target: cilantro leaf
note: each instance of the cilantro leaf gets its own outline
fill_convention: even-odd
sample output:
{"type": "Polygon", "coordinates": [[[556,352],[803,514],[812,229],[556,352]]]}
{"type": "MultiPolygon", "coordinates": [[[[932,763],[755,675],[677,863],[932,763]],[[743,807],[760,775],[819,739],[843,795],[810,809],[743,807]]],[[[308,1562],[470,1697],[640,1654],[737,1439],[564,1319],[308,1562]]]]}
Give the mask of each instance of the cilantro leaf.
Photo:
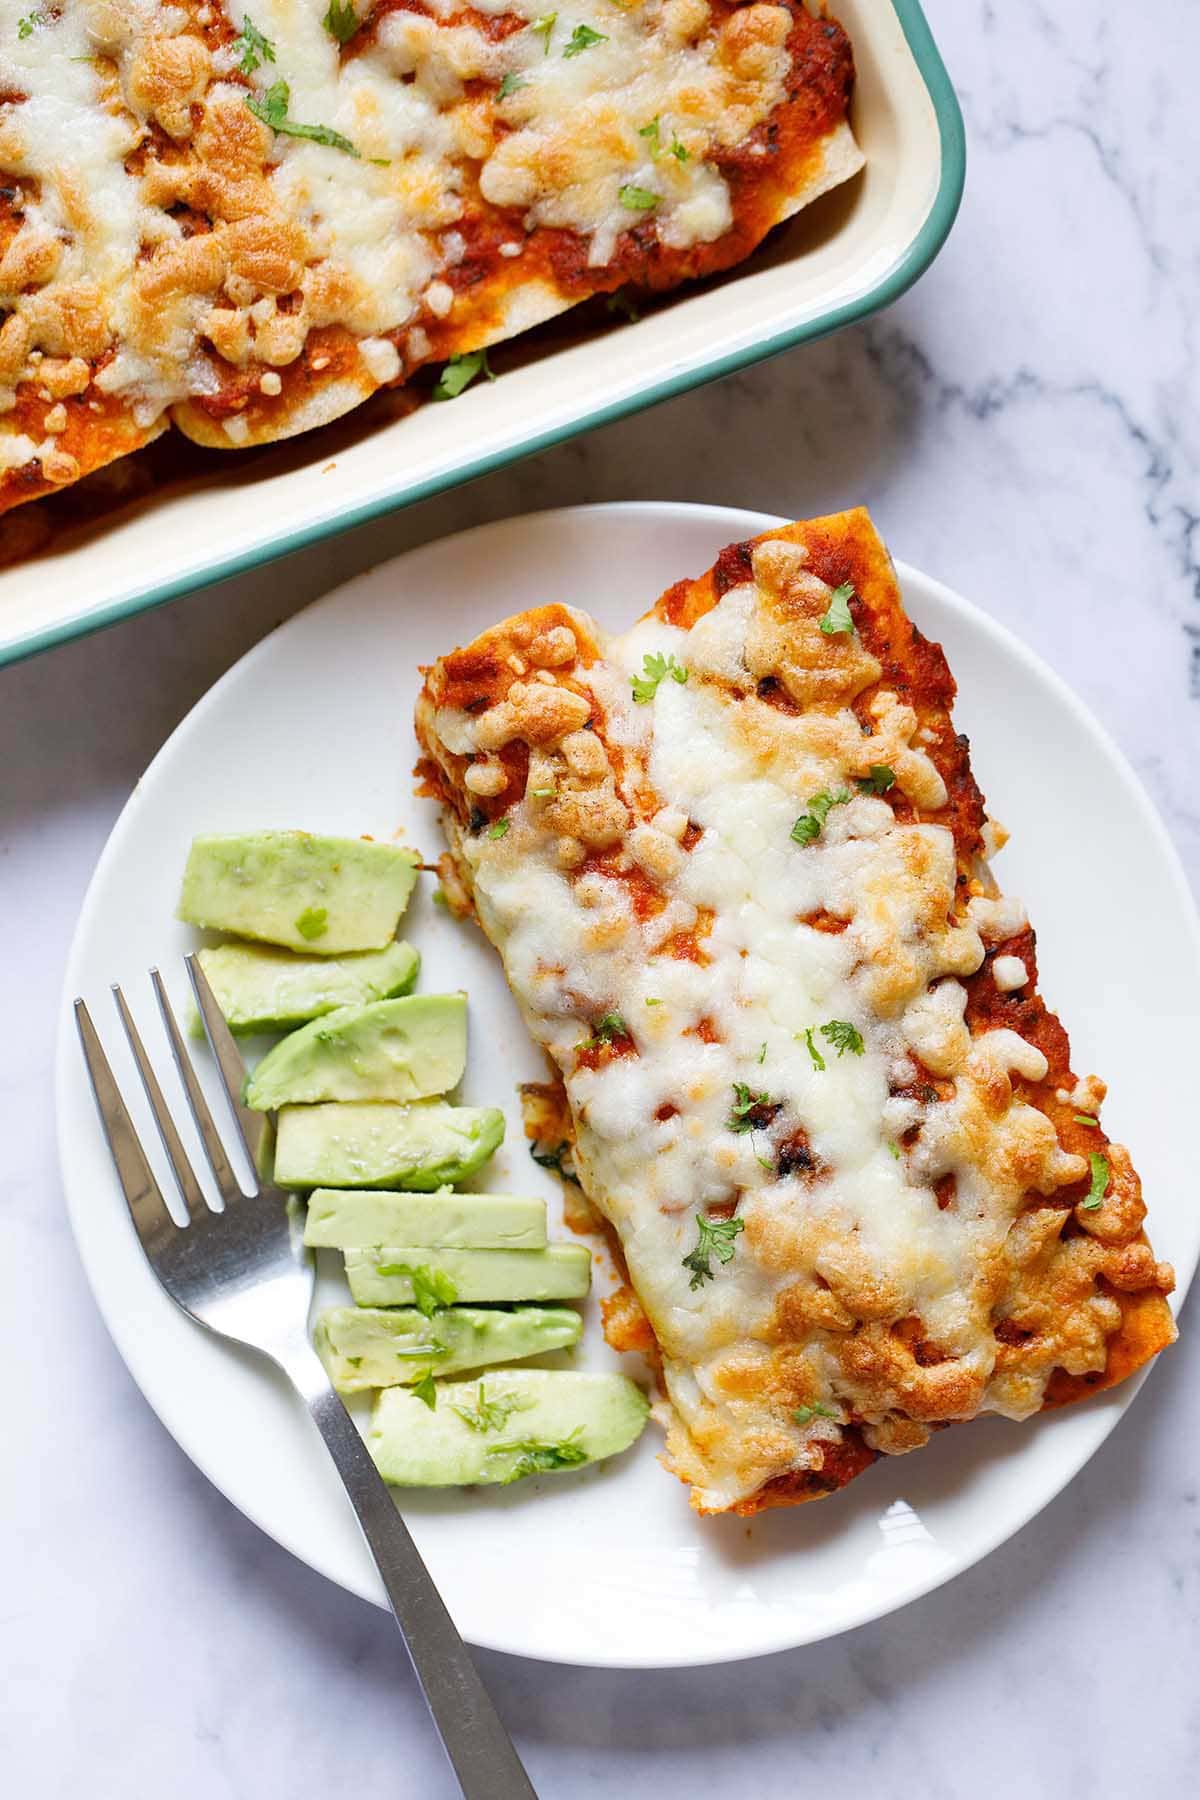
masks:
{"type": "Polygon", "coordinates": [[[665,656],[657,653],[646,653],[643,662],[644,675],[640,677],[636,676],[631,677],[632,696],[636,703],[647,703],[653,700],[661,681],[669,675],[680,686],[688,681],[688,670],[675,662],[673,654],[665,656]]]}
{"type": "Polygon", "coordinates": [[[1095,1211],[1099,1209],[1102,1203],[1110,1182],[1110,1166],[1105,1156],[1098,1152],[1090,1152],[1088,1158],[1091,1174],[1090,1188],[1087,1197],[1080,1204],[1081,1210],[1095,1211]]]}
{"type": "Polygon", "coordinates": [[[376,1273],[381,1276],[404,1276],[410,1279],[413,1287],[414,1303],[424,1317],[431,1318],[441,1308],[455,1304],[459,1293],[454,1282],[442,1272],[424,1264],[414,1266],[398,1263],[376,1265],[376,1273]]]}
{"type": "Polygon", "coordinates": [[[586,24],[578,24],[575,29],[571,38],[562,53],[564,58],[574,58],[599,43],[608,41],[607,35],[598,32],[586,24]]]}
{"type": "Polygon", "coordinates": [[[869,766],[868,776],[856,778],[855,784],[861,793],[881,795],[889,791],[895,784],[895,773],[889,765],[873,764],[869,766]]]}
{"type": "Polygon", "coordinates": [[[1099,1129],[1099,1120],[1094,1116],[1080,1113],[1074,1114],[1074,1122],[1086,1126],[1099,1129]]]}
{"type": "Polygon", "coordinates": [[[324,935],[327,929],[327,909],[323,907],[308,907],[294,921],[295,928],[305,940],[312,941],[324,935]]]}
{"type": "Polygon", "coordinates": [[[900,1147],[893,1140],[886,1140],[887,1148],[890,1154],[895,1160],[899,1161],[901,1157],[900,1147]]]}
{"type": "Polygon", "coordinates": [[[578,1427],[558,1443],[535,1440],[529,1440],[497,1446],[488,1453],[489,1458],[507,1456],[517,1453],[518,1460],[502,1480],[502,1485],[508,1485],[517,1480],[535,1474],[578,1466],[588,1460],[587,1450],[578,1441],[582,1434],[582,1427],[578,1427]]]}
{"type": "Polygon", "coordinates": [[[557,12],[551,12],[540,17],[531,23],[529,29],[534,35],[542,37],[544,46],[544,55],[548,56],[551,36],[558,17],[557,12]]]}
{"type": "Polygon", "coordinates": [[[852,797],[846,789],[839,789],[831,793],[827,789],[809,798],[808,812],[796,820],[790,834],[793,841],[802,845],[812,844],[820,835],[829,813],[835,806],[847,804],[852,797]]]}
{"type": "Polygon", "coordinates": [[[690,160],[690,153],[679,138],[677,133],[673,133],[672,140],[668,153],[682,164],[690,160]]]}
{"type": "MultiPolygon", "coordinates": [[[[254,73],[265,63],[274,64],[276,60],[274,44],[261,33],[247,15],[243,15],[241,34],[234,39],[231,47],[234,54],[239,56],[238,68],[241,73],[248,75],[254,73]]],[[[283,109],[286,113],[286,101],[283,109]]]]}
{"type": "MultiPolygon", "coordinates": [[[[37,28],[46,23],[45,15],[38,11],[34,11],[19,19],[17,26],[17,35],[20,40],[27,40],[37,28]]],[[[89,58],[81,60],[92,60],[89,58]]]]}
{"type": "Polygon", "coordinates": [[[864,1041],[856,1027],[849,1022],[835,1019],[822,1024],[819,1029],[821,1034],[837,1051],[839,1058],[848,1051],[857,1057],[864,1054],[864,1041]]]}
{"type": "Polygon", "coordinates": [[[503,817],[494,822],[489,828],[487,835],[491,839],[499,839],[504,837],[510,829],[511,822],[509,818],[503,817]]]}
{"type": "Polygon", "coordinates": [[[452,356],[443,368],[432,395],[434,400],[443,401],[458,397],[481,373],[489,380],[495,380],[495,374],[489,367],[487,349],[480,349],[452,356]]]}
{"type": "Polygon", "coordinates": [[[819,1072],[825,1071],[827,1066],[824,1058],[814,1041],[814,1027],[808,1027],[803,1035],[813,1066],[819,1072]]]}
{"type": "Polygon", "coordinates": [[[727,1129],[736,1134],[745,1134],[754,1129],[754,1121],[751,1115],[756,1108],[771,1105],[770,1097],[765,1093],[754,1094],[746,1083],[738,1082],[733,1085],[735,1099],[726,1122],[727,1129]]]}
{"type": "Polygon", "coordinates": [[[504,75],[499,87],[497,96],[498,100],[504,100],[512,94],[528,85],[527,79],[518,73],[510,71],[504,75]]]}
{"type": "Polygon", "coordinates": [[[318,124],[306,124],[289,119],[287,115],[290,98],[290,89],[286,80],[280,79],[270,86],[263,97],[247,96],[245,103],[252,114],[277,133],[311,141],[342,151],[356,159],[360,159],[360,153],[351,141],[333,128],[318,124]]]}
{"type": "Polygon", "coordinates": [[[625,209],[633,211],[646,211],[657,207],[662,197],[649,190],[633,184],[623,184],[618,191],[619,202],[625,209]]]}
{"type": "Polygon", "coordinates": [[[437,1400],[437,1392],[433,1377],[432,1369],[427,1369],[416,1383],[412,1384],[410,1390],[414,1396],[421,1400],[431,1410],[436,1410],[437,1400]]]}
{"type": "Polygon", "coordinates": [[[656,115],[649,123],[638,129],[638,135],[650,143],[652,156],[657,157],[660,145],[660,118],[656,115]]]}
{"type": "Polygon", "coordinates": [[[736,1248],[735,1239],[744,1228],[744,1221],[736,1217],[725,1220],[710,1220],[703,1213],[697,1214],[698,1240],[697,1247],[682,1259],[682,1265],[691,1271],[690,1290],[695,1291],[707,1280],[715,1279],[710,1260],[714,1256],[721,1265],[731,1262],[736,1248]]]}
{"type": "Polygon", "coordinates": [[[348,43],[356,34],[360,28],[360,23],[353,4],[353,0],[331,0],[322,22],[326,31],[341,45],[348,43]]]}
{"type": "Polygon", "coordinates": [[[475,1408],[453,1406],[452,1410],[471,1430],[481,1434],[500,1429],[514,1412],[528,1409],[536,1403],[531,1397],[516,1395],[504,1395],[491,1399],[486,1396],[484,1382],[481,1378],[477,1391],[475,1408]]]}
{"type": "Polygon", "coordinates": [[[631,1037],[631,1035],[621,1013],[614,1011],[604,1015],[595,1025],[592,1037],[586,1041],[588,1047],[606,1043],[611,1044],[615,1037],[631,1037]]]}
{"type": "Polygon", "coordinates": [[[836,1420],[838,1415],[834,1410],[822,1403],[818,1402],[799,1406],[793,1412],[792,1416],[795,1423],[800,1426],[807,1425],[813,1418],[818,1417],[836,1420]]]}
{"type": "Polygon", "coordinates": [[[849,599],[854,597],[855,591],[853,584],[848,582],[840,585],[833,590],[828,608],[820,623],[820,630],[827,635],[855,632],[854,622],[849,607],[849,599]]]}

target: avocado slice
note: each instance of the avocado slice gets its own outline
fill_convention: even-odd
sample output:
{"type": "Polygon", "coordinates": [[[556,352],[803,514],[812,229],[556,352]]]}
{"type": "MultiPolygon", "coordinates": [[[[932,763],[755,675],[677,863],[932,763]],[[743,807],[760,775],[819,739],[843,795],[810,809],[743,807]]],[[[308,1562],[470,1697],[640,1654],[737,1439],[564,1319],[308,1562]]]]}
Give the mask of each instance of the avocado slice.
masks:
{"type": "Polygon", "coordinates": [[[368,1249],[393,1244],[464,1249],[543,1249],[546,1244],[546,1209],[544,1200],[487,1193],[454,1193],[448,1188],[432,1194],[318,1189],[310,1196],[304,1238],[310,1248],[368,1249]]]}
{"type": "MultiPolygon", "coordinates": [[[[199,950],[198,959],[229,1028],[237,1035],[288,1030],[341,1007],[407,994],[415,984],[421,963],[417,951],[407,944],[395,940],[383,949],[339,957],[304,957],[284,949],[252,943],[229,943],[199,950]]],[[[204,1035],[198,1013],[194,1015],[193,1035],[204,1035]]]]}
{"type": "Polygon", "coordinates": [[[385,1481],[400,1487],[438,1487],[512,1482],[527,1475],[561,1472],[620,1453],[638,1439],[649,1413],[647,1398],[635,1384],[619,1374],[512,1368],[467,1381],[435,1383],[436,1407],[432,1412],[419,1397],[397,1386],[382,1390],[376,1402],[366,1443],[385,1481]]]}
{"type": "Polygon", "coordinates": [[[265,1056],[248,1079],[244,1101],[252,1110],[271,1110],[286,1104],[331,1101],[410,1101],[444,1093],[461,1079],[466,1057],[466,994],[415,995],[340,1008],[290,1033],[265,1056]]]}
{"type": "Polygon", "coordinates": [[[582,1334],[582,1316],[572,1308],[527,1306],[511,1309],[447,1306],[427,1317],[415,1309],[380,1310],[345,1307],[328,1309],[319,1316],[313,1341],[339,1393],[352,1393],[393,1385],[413,1385],[430,1372],[450,1372],[532,1356],[575,1344],[582,1334]]]}
{"type": "Polygon", "coordinates": [[[500,1109],[455,1107],[439,1099],[409,1105],[381,1103],[336,1103],[282,1108],[278,1115],[274,1178],[276,1185],[294,1190],[318,1187],[395,1188],[429,1191],[465,1180],[489,1159],[504,1138],[505,1118],[500,1109]]]}
{"type": "Polygon", "coordinates": [[[361,838],[341,838],[284,830],[269,830],[246,834],[199,836],[193,840],[185,869],[177,916],[184,922],[319,955],[330,955],[383,948],[393,937],[412,892],[420,860],[415,850],[361,838]]]}
{"type": "Polygon", "coordinates": [[[405,1269],[446,1282],[453,1299],[459,1302],[486,1302],[547,1301],[581,1298],[590,1290],[591,1257],[586,1245],[558,1243],[541,1250],[476,1250],[456,1248],[350,1248],[345,1253],[346,1272],[352,1296],[359,1306],[410,1306],[414,1299],[414,1278],[405,1269]]]}

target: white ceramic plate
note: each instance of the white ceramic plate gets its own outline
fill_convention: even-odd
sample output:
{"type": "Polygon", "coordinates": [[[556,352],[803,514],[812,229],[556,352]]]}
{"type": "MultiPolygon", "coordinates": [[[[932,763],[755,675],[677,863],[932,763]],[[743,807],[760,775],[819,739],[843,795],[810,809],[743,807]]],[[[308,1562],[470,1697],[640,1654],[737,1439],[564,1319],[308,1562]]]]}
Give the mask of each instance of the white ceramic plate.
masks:
{"type": "MultiPolygon", "coordinates": [[[[478,383],[453,405],[422,407],[410,417],[390,421],[386,408],[367,406],[322,432],[307,433],[261,454],[212,453],[194,474],[117,505],[94,524],[57,533],[38,560],[0,568],[0,663],[263,562],[870,314],[895,299],[922,273],[948,235],[962,189],[965,157],[961,114],[917,0],[837,0],[832,9],[851,35],[857,72],[851,122],[868,160],[863,174],[796,217],[729,278],[684,289],[634,324],[523,338],[501,348],[493,359],[502,379],[478,383]]],[[[17,512],[0,525],[0,551],[8,534],[24,530],[17,512]]]]}
{"type": "MultiPolygon", "coordinates": [[[[412,797],[415,668],[507,613],[543,599],[569,599],[621,629],[678,577],[703,570],[723,545],[777,522],[759,515],[678,504],[571,509],[493,525],[419,549],[343,587],[266,638],[213,688],[172,736],[134,792],[103,854],[83,909],[67,972],[58,1066],[60,1152],[73,1226],[96,1299],[127,1365],[169,1431],[225,1495],[281,1543],[350,1590],[382,1604],[382,1592],[324,1449],[281,1377],[190,1324],[159,1291],[135,1240],[98,1126],[67,1004],[79,992],[93,1006],[131,1101],[137,1092],[105,988],[120,979],[157,1042],[145,969],[157,962],[183,999],[182,954],[193,938],[171,919],[186,850],[193,833],[274,825],[388,836],[398,825],[433,855],[441,848],[432,805],[412,797]]],[[[754,1520],[699,1520],[658,1462],[656,1426],[624,1457],[591,1471],[495,1490],[404,1497],[403,1512],[459,1626],[471,1642],[543,1659],[620,1666],[680,1665],[748,1656],[819,1639],[897,1607],[969,1565],[1030,1520],[1114,1428],[1137,1383],[1021,1428],[995,1419],[945,1433],[917,1456],[880,1463],[838,1498],[754,1520]]],[[[1197,1260],[1200,1220],[1181,1175],[1195,1161],[1191,1034],[1200,1011],[1200,947],[1191,900],[1164,831],[1124,762],[1078,700],[1020,644],[946,588],[900,565],[906,601],[920,628],[945,645],[960,686],[959,721],[973,739],[975,770],[996,814],[1015,830],[999,869],[1006,886],[1026,897],[1039,932],[1044,991],[1071,1026],[1077,1070],[1101,1070],[1112,1084],[1105,1124],[1132,1145],[1145,1180],[1156,1250],[1176,1263],[1182,1292],[1197,1260]],[[1154,1009],[1153,1057],[1147,1056],[1146,1007],[1154,1009]]],[[[510,1135],[487,1176],[492,1187],[559,1194],[526,1155],[513,1084],[542,1074],[492,953],[477,932],[433,908],[426,883],[405,926],[424,956],[423,989],[465,985],[472,1000],[466,1099],[507,1106],[510,1135]]],[[[612,1368],[592,1297],[581,1363],[612,1368]]]]}

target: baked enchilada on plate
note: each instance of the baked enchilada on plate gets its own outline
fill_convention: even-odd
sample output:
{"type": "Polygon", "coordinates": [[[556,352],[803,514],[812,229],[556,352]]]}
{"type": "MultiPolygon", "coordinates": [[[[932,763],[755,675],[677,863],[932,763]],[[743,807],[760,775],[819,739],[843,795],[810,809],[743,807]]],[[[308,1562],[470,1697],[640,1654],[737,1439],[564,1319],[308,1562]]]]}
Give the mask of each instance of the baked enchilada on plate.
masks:
{"type": "Polygon", "coordinates": [[[1020,904],[999,891],[987,864],[1003,833],[988,818],[952,715],[954,684],[942,653],[907,620],[888,554],[863,511],[771,531],[726,550],[706,576],[677,583],[632,630],[612,638],[567,604],[534,605],[433,664],[416,708],[424,779],[441,800],[454,870],[503,962],[526,1021],[566,1087],[579,1180],[618,1238],[631,1288],[608,1312],[614,1343],[648,1349],[661,1365],[667,1465],[689,1484],[698,1510],[751,1512],[836,1491],[875,1459],[919,1448],[936,1428],[990,1411],[1018,1420],[1120,1381],[1172,1340],[1170,1268],[1156,1261],[1142,1230],[1144,1207],[1131,1156],[1101,1126],[1102,1081],[1072,1072],[1067,1033],[1039,996],[1035,938],[1020,904]]]}
{"type": "Polygon", "coordinates": [[[449,398],[486,369],[486,349],[598,292],[667,288],[742,260],[773,227],[862,165],[846,116],[854,64],[844,31],[805,0],[565,0],[551,11],[538,0],[380,0],[230,0],[67,0],[35,9],[7,0],[0,40],[0,509],[64,486],[176,425],[197,442],[224,449],[271,442],[325,423],[430,364],[449,363],[437,392],[449,398]]]}

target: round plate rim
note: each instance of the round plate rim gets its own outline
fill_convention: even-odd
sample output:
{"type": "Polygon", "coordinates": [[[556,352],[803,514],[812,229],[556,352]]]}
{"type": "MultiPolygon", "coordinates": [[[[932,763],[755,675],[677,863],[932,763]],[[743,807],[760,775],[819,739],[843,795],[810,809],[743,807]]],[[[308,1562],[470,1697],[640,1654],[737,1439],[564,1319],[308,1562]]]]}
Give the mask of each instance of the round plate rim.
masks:
{"type": "MultiPolygon", "coordinates": [[[[417,545],[337,585],[269,632],[223,672],[173,728],[132,790],[110,832],[81,904],[65,968],[55,1055],[55,1105],[57,1150],[69,1221],[88,1287],[112,1342],[146,1402],[190,1461],[236,1509],[290,1554],[342,1588],[386,1611],[383,1592],[349,1579],[297,1540],[282,1521],[231,1492],[177,1415],[168,1384],[156,1385],[150,1359],[142,1360],[134,1334],[125,1331],[99,1293],[79,1226],[80,1189],[66,1136],[67,1089],[81,1077],[73,1013],[83,942],[96,897],[133,821],[141,787],[177,742],[218,701],[226,685],[315,608],[334,605],[346,594],[434,547],[577,518],[605,515],[613,521],[647,515],[701,522],[727,530],[729,543],[790,522],[782,515],[714,504],[673,501],[619,501],[550,508],[491,521],[417,545]]],[[[1151,1372],[1148,1365],[1126,1382],[1091,1401],[1095,1426],[1082,1442],[1064,1453],[1061,1468],[1019,1525],[1002,1522],[963,1553],[901,1593],[870,1600],[829,1628],[782,1624],[759,1644],[715,1652],[705,1647],[673,1657],[551,1655],[490,1634],[471,1632],[467,1641],[488,1651],[567,1666],[628,1669],[712,1666],[780,1653],[837,1636],[904,1608],[968,1570],[1030,1523],[1059,1495],[1114,1430],[1151,1372]]],[[[1121,749],[1075,691],[1012,631],[946,584],[897,558],[894,563],[900,583],[915,580],[1026,669],[1034,679],[1049,687],[1080,728],[1101,745],[1157,844],[1175,901],[1190,922],[1189,946],[1200,981],[1200,921],[1183,865],[1158,810],[1121,749]]],[[[1177,1314],[1194,1276],[1197,1257],[1180,1267],[1171,1309],[1177,1314]]]]}

